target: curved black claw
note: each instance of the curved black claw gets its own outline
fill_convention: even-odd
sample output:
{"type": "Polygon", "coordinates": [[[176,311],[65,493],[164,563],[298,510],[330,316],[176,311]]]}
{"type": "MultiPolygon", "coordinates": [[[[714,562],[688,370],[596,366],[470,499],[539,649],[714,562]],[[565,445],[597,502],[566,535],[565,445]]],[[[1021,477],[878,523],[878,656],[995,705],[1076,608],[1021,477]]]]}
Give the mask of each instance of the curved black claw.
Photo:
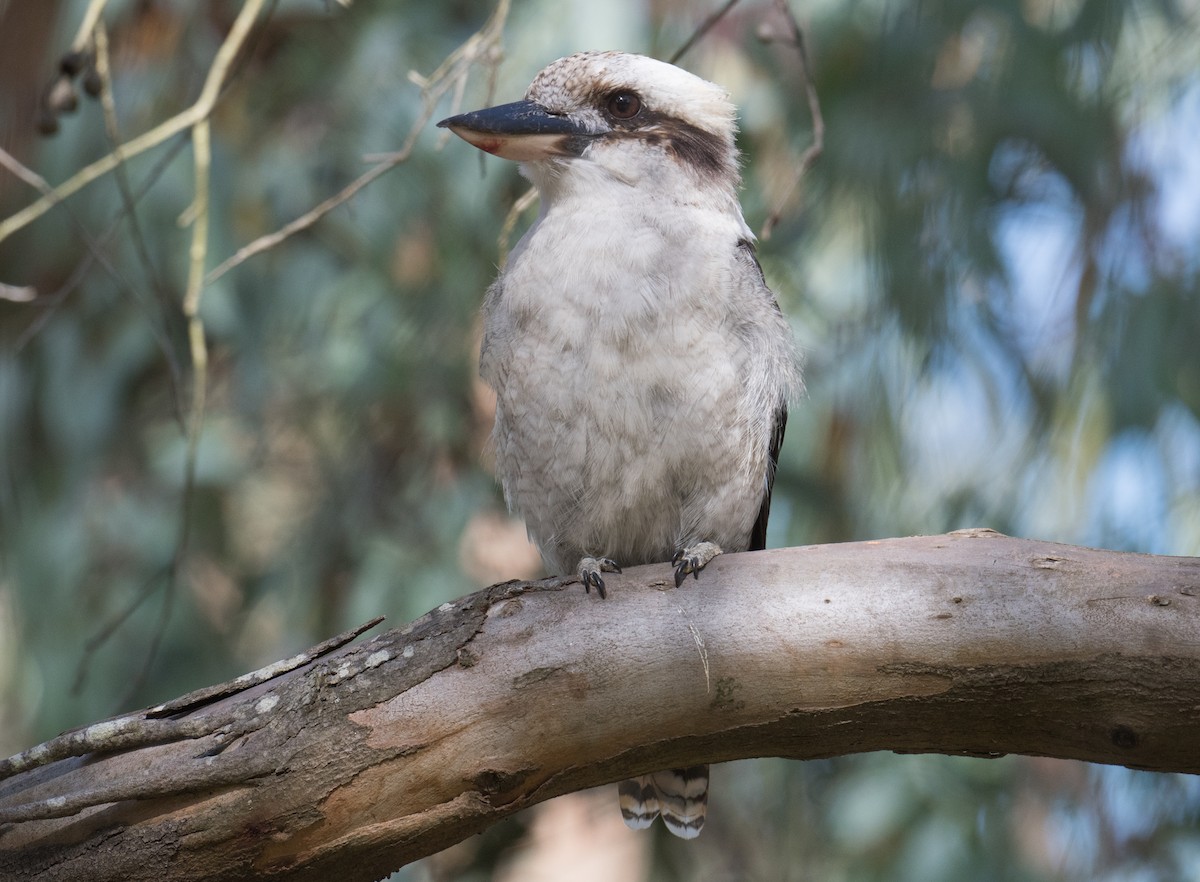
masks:
{"type": "Polygon", "coordinates": [[[595,587],[601,599],[606,599],[606,589],[604,581],[598,572],[588,572],[583,577],[583,581],[585,592],[590,594],[591,587],[595,587]]]}
{"type": "Polygon", "coordinates": [[[677,588],[681,586],[688,573],[698,580],[699,573],[716,557],[722,553],[722,549],[710,541],[703,541],[676,551],[671,561],[675,568],[675,584],[677,588]]]}
{"type": "Polygon", "coordinates": [[[675,571],[675,587],[679,587],[690,573],[694,579],[698,579],[698,574],[703,567],[700,564],[699,558],[695,557],[683,558],[681,554],[677,553],[676,557],[672,561],[673,564],[677,564],[675,571]]]}
{"type": "Polygon", "coordinates": [[[597,589],[599,596],[603,599],[607,597],[606,588],[601,573],[606,572],[622,573],[621,569],[613,560],[606,558],[599,558],[585,557],[580,561],[577,572],[586,592],[590,593],[592,586],[597,589]]]}

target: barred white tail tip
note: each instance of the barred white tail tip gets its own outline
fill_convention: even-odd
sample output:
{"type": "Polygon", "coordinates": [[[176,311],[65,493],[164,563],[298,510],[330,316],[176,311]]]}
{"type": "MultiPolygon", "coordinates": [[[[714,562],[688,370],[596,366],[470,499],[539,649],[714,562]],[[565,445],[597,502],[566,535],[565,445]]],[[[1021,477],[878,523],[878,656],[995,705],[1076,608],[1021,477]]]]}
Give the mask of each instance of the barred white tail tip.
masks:
{"type": "Polygon", "coordinates": [[[658,798],[659,806],[664,822],[671,833],[681,838],[692,839],[698,836],[704,824],[708,801],[709,769],[707,765],[698,765],[654,773],[650,778],[658,798]]]}
{"type": "Polygon", "coordinates": [[[648,828],[659,814],[659,804],[656,791],[649,776],[645,776],[623,781],[618,784],[619,803],[623,819],[627,826],[634,830],[640,830],[648,828]]]}
{"type": "Polygon", "coordinates": [[[618,786],[619,801],[623,820],[632,830],[647,829],[661,813],[664,823],[672,834],[684,839],[696,839],[704,825],[708,795],[708,765],[699,765],[681,769],[669,770],[620,782],[618,786]]]}
{"type": "Polygon", "coordinates": [[[658,815],[633,815],[622,812],[622,817],[626,825],[632,830],[643,830],[649,828],[658,815]]]}
{"type": "Polygon", "coordinates": [[[663,820],[668,830],[676,836],[685,839],[692,839],[697,838],[704,825],[705,819],[703,816],[687,821],[682,821],[678,819],[663,815],[663,820]]]}

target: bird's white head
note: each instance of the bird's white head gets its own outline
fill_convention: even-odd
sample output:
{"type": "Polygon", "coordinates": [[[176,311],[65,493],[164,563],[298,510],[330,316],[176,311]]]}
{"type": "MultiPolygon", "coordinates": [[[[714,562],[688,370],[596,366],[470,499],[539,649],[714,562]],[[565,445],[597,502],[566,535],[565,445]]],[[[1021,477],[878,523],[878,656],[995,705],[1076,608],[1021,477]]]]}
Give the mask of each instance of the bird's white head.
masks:
{"type": "Polygon", "coordinates": [[[643,56],[613,51],[582,52],[554,61],[535,77],[523,101],[454,116],[439,123],[483,151],[522,163],[523,172],[545,193],[547,186],[574,173],[592,176],[595,171],[626,184],[637,184],[666,175],[687,174],[694,186],[711,187],[734,193],[739,185],[738,155],[735,143],[736,111],[725,90],[673,65],[643,56]]]}

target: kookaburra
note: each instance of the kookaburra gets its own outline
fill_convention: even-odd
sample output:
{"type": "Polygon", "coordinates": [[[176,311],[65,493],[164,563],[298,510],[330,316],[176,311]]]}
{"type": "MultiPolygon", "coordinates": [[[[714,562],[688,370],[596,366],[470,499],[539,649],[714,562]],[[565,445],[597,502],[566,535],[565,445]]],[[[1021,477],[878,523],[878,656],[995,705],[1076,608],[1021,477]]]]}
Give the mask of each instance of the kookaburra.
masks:
{"type": "MultiPolygon", "coordinates": [[[[734,107],[723,89],[667,63],[622,52],[584,52],[555,61],[536,76],[522,101],[455,116],[438,123],[485,152],[515,161],[540,194],[540,213],[484,299],[481,374],[497,395],[494,437],[497,470],[510,508],[520,511],[551,572],[576,572],[586,589],[606,598],[604,574],[628,565],[673,562],[676,587],[723,551],[763,549],[774,472],[785,424],[787,401],[802,385],[792,334],[763,278],[738,200],[740,181],[734,107]]],[[[632,828],[646,828],[660,813],[671,832],[690,839],[704,826],[709,767],[697,766],[621,782],[619,792],[623,817],[632,828]]]]}

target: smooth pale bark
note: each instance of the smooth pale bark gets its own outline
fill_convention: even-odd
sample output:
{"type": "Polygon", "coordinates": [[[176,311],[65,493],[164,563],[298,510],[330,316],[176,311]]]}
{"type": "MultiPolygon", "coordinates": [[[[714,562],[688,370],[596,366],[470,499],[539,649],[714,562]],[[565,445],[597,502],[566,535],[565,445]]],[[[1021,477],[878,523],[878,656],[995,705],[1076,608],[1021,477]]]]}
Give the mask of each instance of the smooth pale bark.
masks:
{"type": "MultiPolygon", "coordinates": [[[[128,717],[122,749],[28,768],[0,783],[0,878],[108,879],[372,879],[478,832],[506,815],[553,796],[661,768],[763,755],[810,758],[877,750],[985,755],[1017,753],[1066,757],[1164,771],[1200,771],[1200,560],[1119,553],[1015,539],[978,529],[940,536],[788,549],[719,557],[700,576],[675,590],[669,565],[643,567],[610,577],[607,601],[569,581],[501,584],[442,607],[410,625],[318,658],[287,673],[226,697],[192,696],[167,710],[128,717]]],[[[92,747],[110,733],[103,730],[77,736],[92,747]]]]}

